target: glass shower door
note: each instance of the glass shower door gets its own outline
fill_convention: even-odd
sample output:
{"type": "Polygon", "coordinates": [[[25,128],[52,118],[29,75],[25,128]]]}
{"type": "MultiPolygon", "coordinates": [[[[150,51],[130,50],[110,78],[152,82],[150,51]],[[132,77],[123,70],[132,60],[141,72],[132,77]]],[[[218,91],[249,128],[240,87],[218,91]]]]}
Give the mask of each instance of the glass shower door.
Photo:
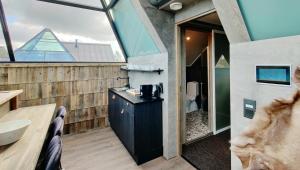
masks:
{"type": "Polygon", "coordinates": [[[214,112],[214,134],[224,131],[230,127],[230,61],[229,42],[225,34],[217,31],[213,31],[214,37],[213,35],[214,47],[214,69],[214,112]]]}

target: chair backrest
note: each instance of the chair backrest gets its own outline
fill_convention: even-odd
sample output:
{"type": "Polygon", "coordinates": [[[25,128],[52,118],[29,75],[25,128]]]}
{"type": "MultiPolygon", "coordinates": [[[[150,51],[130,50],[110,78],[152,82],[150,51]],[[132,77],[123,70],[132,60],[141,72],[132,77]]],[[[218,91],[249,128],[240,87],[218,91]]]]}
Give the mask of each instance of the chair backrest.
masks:
{"type": "Polygon", "coordinates": [[[57,135],[60,136],[64,133],[63,132],[64,120],[60,117],[56,117],[58,118],[55,118],[51,125],[49,130],[49,134],[48,138],[51,140],[53,137],[57,135]]]}
{"type": "Polygon", "coordinates": [[[60,117],[64,119],[66,114],[66,108],[64,106],[60,106],[58,109],[56,116],[56,117],[60,117]]]}
{"type": "Polygon", "coordinates": [[[46,152],[44,163],[45,170],[56,170],[60,169],[61,158],[62,150],[62,144],[61,137],[59,136],[54,136],[50,142],[46,152]]]}

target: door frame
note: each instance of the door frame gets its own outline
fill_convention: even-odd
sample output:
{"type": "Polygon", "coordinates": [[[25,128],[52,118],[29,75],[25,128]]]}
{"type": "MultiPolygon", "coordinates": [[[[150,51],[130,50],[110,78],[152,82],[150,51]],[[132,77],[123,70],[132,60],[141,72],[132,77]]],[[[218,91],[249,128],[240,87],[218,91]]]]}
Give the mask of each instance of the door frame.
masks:
{"type": "MultiPolygon", "coordinates": [[[[226,35],[224,31],[214,30],[212,30],[212,46],[211,44],[212,50],[212,69],[212,85],[211,87],[213,88],[212,93],[212,99],[213,105],[212,109],[213,125],[213,134],[215,135],[225,131],[231,128],[231,124],[228,126],[218,130],[216,128],[216,104],[215,81],[215,68],[216,64],[215,57],[215,33],[219,34],[223,34],[226,35]]],[[[228,48],[230,48],[229,46],[228,48]]]]}
{"type": "MultiPolygon", "coordinates": [[[[187,82],[183,83],[183,75],[187,73],[183,72],[182,66],[186,63],[185,62],[182,58],[183,58],[182,43],[182,30],[180,26],[180,24],[184,23],[209,14],[216,12],[215,8],[199,15],[191,17],[190,18],[186,20],[181,22],[175,23],[175,27],[176,59],[176,86],[177,114],[177,154],[180,155],[182,154],[182,143],[183,145],[185,141],[186,140],[182,138],[185,137],[185,124],[185,115],[184,111],[185,105],[185,91],[186,83],[187,82]]],[[[208,95],[209,100],[208,102],[209,108],[208,106],[209,117],[210,121],[209,122],[208,121],[210,130],[213,131],[213,122],[211,122],[213,119],[211,115],[213,107],[212,98],[213,92],[210,84],[213,79],[212,80],[212,75],[211,71],[212,67],[212,63],[211,59],[212,53],[212,48],[210,43],[212,42],[212,33],[209,37],[209,43],[208,41],[209,46],[207,51],[208,55],[207,55],[209,60],[208,61],[208,95]]]]}

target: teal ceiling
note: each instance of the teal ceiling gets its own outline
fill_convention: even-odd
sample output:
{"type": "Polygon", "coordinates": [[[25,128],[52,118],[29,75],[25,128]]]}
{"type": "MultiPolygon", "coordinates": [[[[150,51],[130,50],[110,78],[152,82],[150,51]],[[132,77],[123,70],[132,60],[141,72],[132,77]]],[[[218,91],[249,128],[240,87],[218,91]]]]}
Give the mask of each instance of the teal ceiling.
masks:
{"type": "Polygon", "coordinates": [[[300,35],[300,0],[237,0],[239,4],[243,17],[249,33],[252,40],[258,40],[290,36],[296,35],[300,35]]]}

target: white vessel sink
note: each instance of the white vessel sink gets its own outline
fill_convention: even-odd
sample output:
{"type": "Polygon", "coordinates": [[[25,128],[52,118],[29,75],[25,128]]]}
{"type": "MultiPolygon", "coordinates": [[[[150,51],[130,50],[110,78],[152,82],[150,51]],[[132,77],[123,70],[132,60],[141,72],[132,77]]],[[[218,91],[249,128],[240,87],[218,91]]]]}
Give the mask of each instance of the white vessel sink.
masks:
{"type": "Polygon", "coordinates": [[[27,128],[31,123],[31,121],[29,120],[13,120],[15,121],[0,122],[0,146],[6,145],[17,141],[22,137],[24,133],[27,128]]]}

